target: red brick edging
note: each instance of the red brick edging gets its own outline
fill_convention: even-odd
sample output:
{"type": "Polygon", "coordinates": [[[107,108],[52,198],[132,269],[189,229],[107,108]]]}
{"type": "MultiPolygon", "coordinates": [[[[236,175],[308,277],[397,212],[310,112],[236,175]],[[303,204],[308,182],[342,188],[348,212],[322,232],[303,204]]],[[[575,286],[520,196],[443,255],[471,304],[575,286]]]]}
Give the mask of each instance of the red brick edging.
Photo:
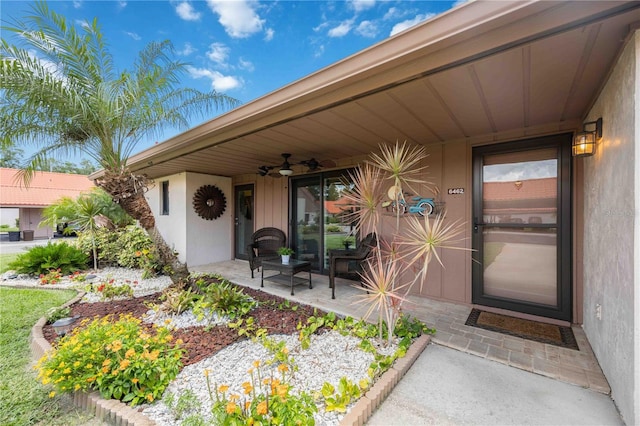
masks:
{"type": "Polygon", "coordinates": [[[423,352],[430,340],[430,335],[422,335],[412,344],[404,357],[396,360],[393,366],[381,376],[367,392],[364,396],[361,397],[340,422],[340,426],[362,426],[371,416],[389,394],[394,387],[410,368],[421,353],[423,352]]]}
{"type": "MultiPolygon", "coordinates": [[[[367,421],[413,364],[418,357],[424,350],[430,341],[430,335],[421,335],[410,347],[404,357],[396,360],[393,366],[381,376],[367,392],[351,408],[341,421],[339,426],[362,426],[367,421]]],[[[101,420],[117,426],[152,426],[156,423],[137,410],[117,400],[101,398],[99,392],[93,392],[75,391],[73,395],[74,404],[94,415],[101,420]]],[[[30,344],[32,355],[36,361],[52,348],[44,337],[43,328],[46,323],[46,318],[42,316],[32,328],[30,338],[30,344]]],[[[84,292],[80,292],[76,297],[61,306],[66,307],[82,299],[84,292]]]]}

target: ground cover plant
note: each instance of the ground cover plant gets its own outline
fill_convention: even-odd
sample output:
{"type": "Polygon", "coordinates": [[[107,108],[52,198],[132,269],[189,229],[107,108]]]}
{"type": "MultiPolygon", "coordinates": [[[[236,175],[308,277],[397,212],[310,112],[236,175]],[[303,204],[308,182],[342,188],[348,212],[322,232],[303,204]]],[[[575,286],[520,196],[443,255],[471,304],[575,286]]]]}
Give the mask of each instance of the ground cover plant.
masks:
{"type": "MultiPolygon", "coordinates": [[[[13,269],[22,274],[43,275],[49,274],[56,275],[67,275],[77,271],[86,269],[88,260],[87,256],[84,252],[72,245],[65,242],[52,243],[50,240],[46,245],[40,246],[36,246],[24,253],[19,254],[16,259],[9,264],[9,268],[13,269]]],[[[47,279],[44,284],[51,283],[47,279]]]]}
{"type": "Polygon", "coordinates": [[[68,396],[57,395],[49,399],[47,388],[36,381],[35,374],[29,367],[32,360],[29,347],[29,332],[36,321],[46,313],[48,309],[58,306],[76,295],[74,291],[27,289],[17,289],[0,287],[0,368],[0,424],[21,426],[38,424],[45,425],[73,425],[102,424],[88,414],[75,408],[68,396]]]}

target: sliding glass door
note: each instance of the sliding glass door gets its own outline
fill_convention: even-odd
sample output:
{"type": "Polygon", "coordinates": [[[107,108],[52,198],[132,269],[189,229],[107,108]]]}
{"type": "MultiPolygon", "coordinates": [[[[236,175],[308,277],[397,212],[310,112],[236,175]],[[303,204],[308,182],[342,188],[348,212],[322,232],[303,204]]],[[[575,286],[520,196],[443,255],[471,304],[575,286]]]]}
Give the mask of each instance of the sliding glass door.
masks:
{"type": "Polygon", "coordinates": [[[328,250],[336,248],[354,248],[355,237],[351,235],[352,228],[348,220],[346,203],[343,199],[344,191],[350,188],[347,170],[324,173],[291,178],[291,240],[297,259],[310,261],[314,272],[323,273],[328,270],[328,250]]]}

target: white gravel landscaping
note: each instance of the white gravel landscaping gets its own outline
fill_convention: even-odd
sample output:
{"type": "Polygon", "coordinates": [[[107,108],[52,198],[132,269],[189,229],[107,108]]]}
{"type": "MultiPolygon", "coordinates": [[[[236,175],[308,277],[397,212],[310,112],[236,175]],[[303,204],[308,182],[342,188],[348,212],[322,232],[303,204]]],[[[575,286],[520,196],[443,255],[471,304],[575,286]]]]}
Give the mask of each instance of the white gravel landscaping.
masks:
{"type": "MultiPolygon", "coordinates": [[[[277,341],[284,340],[297,368],[292,374],[289,381],[294,392],[305,391],[313,395],[318,394],[325,382],[329,382],[337,388],[341,378],[346,377],[354,383],[368,378],[367,371],[375,356],[358,348],[360,339],[333,331],[311,336],[311,346],[307,349],[302,349],[297,335],[269,336],[277,341]]],[[[272,354],[259,343],[248,340],[243,340],[227,347],[212,356],[192,365],[185,367],[165,391],[165,396],[172,392],[176,399],[187,390],[192,391],[201,405],[198,412],[205,420],[211,420],[212,403],[207,387],[204,373],[207,369],[212,386],[225,384],[229,386],[229,392],[243,395],[242,383],[251,380],[248,371],[256,360],[263,362],[273,358],[272,354]]],[[[40,285],[37,278],[19,275],[9,272],[3,274],[1,284],[18,287],[55,288],[70,288],[82,290],[90,283],[98,284],[113,279],[116,284],[128,283],[134,289],[134,298],[158,292],[171,285],[170,279],[164,276],[142,280],[142,271],[124,268],[106,268],[91,274],[95,276],[85,282],[74,282],[66,277],[59,283],[52,285],[40,285]]],[[[149,311],[144,320],[166,326],[166,319],[170,319],[170,327],[179,328],[201,324],[191,311],[175,316],[167,315],[161,312],[149,311]]],[[[179,425],[180,421],[176,420],[168,407],[161,400],[149,405],[142,405],[143,413],[161,426],[179,425]]],[[[315,416],[316,425],[337,426],[344,414],[325,411],[320,399],[315,401],[319,408],[315,416]]],[[[280,377],[280,373],[276,371],[276,365],[262,367],[263,377],[280,377]]],[[[100,294],[88,293],[82,299],[83,304],[100,301],[100,294]]],[[[224,318],[214,317],[216,323],[226,322],[224,318]]],[[[386,348],[385,352],[392,353],[396,348],[386,348]]],[[[204,323],[210,324],[209,320],[205,318],[204,323]]]]}

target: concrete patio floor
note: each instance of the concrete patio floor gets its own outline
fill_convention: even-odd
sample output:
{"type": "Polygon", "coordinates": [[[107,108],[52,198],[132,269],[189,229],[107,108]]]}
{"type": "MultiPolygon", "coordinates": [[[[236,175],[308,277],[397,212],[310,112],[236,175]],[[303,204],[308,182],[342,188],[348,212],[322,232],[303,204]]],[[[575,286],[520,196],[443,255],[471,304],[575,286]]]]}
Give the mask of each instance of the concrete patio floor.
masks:
{"type": "MultiPolygon", "coordinates": [[[[372,418],[370,424],[382,425],[405,424],[623,424],[609,395],[610,389],[582,329],[575,325],[573,329],[580,351],[573,350],[527,340],[464,325],[472,307],[420,298],[412,297],[403,310],[436,330],[430,345],[372,418]],[[444,403],[443,395],[449,395],[452,407],[444,403]],[[480,409],[486,402],[492,405],[480,409]],[[447,387],[449,394],[441,388],[447,387]],[[460,384],[469,381],[465,387],[460,384]]],[[[312,274],[313,290],[304,285],[295,286],[295,296],[290,295],[291,287],[266,281],[264,291],[321,309],[360,318],[366,312],[363,306],[353,304],[363,292],[353,286],[353,281],[336,279],[336,299],[332,300],[327,276],[312,274]]],[[[252,279],[247,261],[233,260],[189,268],[193,272],[217,273],[238,284],[260,289],[260,272],[252,279]]]]}

